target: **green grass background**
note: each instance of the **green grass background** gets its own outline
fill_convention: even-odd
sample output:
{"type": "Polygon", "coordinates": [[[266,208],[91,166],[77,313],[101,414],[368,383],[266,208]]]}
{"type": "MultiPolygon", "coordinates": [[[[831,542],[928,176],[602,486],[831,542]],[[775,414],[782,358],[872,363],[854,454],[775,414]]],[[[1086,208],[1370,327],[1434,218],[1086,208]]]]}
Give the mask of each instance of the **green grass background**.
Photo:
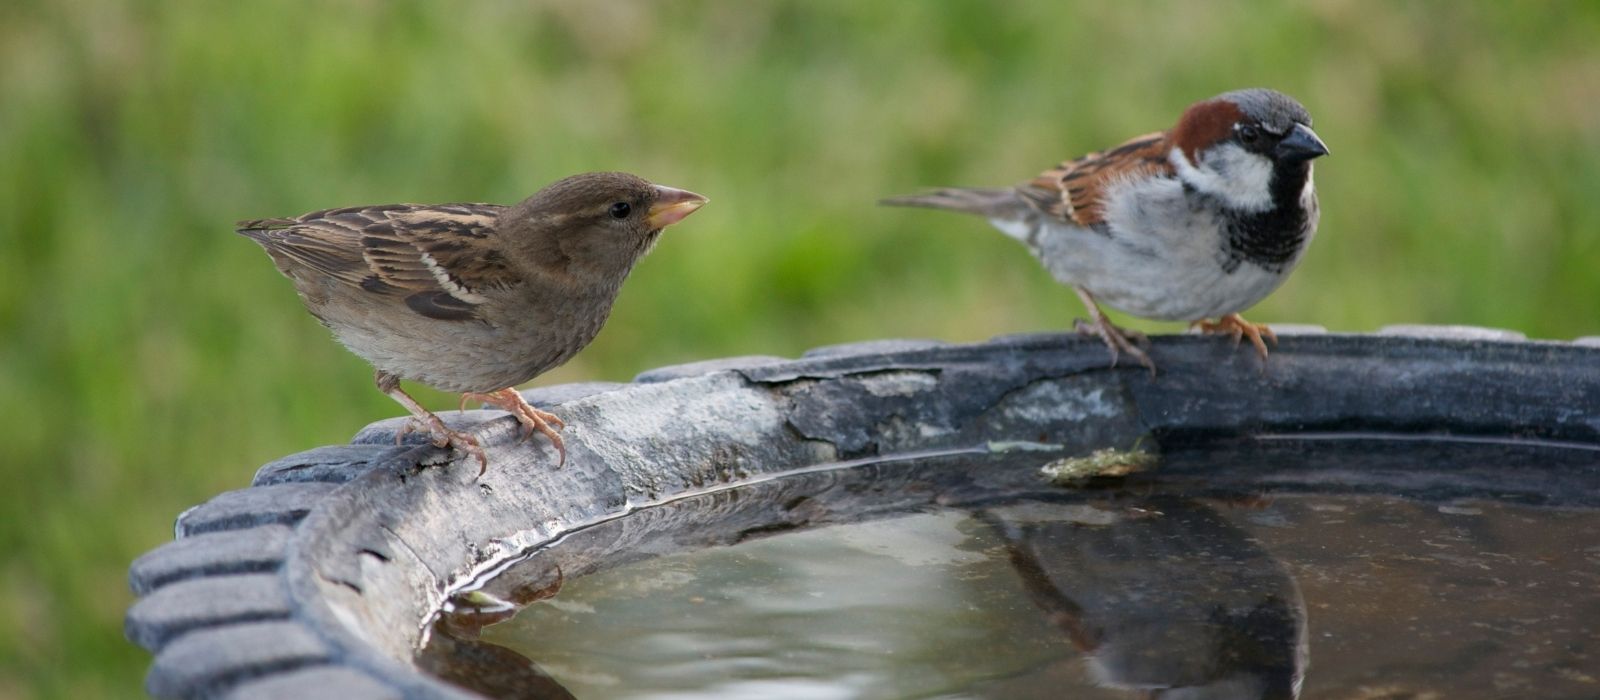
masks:
{"type": "MultiPolygon", "coordinates": [[[[188,2],[11,0],[0,5],[0,424],[0,697],[132,697],[150,658],[121,637],[128,561],[171,537],[170,521],[182,508],[244,484],[260,462],[348,437],[366,422],[398,413],[361,362],[329,340],[258,248],[230,231],[235,219],[388,201],[513,201],[578,170],[622,169],[710,195],[713,203],[668,234],[628,281],[610,325],[582,356],[534,383],[624,379],[653,366],[733,354],[794,354],[817,344],[906,335],[968,342],[1003,333],[1067,328],[1081,308],[1016,246],[973,219],[873,207],[874,198],[934,184],[1010,184],[1077,153],[1167,125],[1187,103],[1232,88],[1265,84],[1301,98],[1333,152],[1316,170],[1324,211],[1321,233],[1298,274],[1248,316],[1363,331],[1399,321],[1509,326],[1546,339],[1600,334],[1600,3],[1310,1],[1299,3],[714,1],[688,2],[188,2]]],[[[423,391],[430,406],[454,406],[445,395],[423,391]]]]}

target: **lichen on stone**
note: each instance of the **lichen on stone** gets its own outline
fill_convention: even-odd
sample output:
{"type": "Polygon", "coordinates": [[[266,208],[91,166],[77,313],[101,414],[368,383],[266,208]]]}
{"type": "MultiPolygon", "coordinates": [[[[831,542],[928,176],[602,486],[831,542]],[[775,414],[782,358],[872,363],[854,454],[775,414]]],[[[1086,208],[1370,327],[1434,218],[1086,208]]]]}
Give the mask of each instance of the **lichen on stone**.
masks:
{"type": "Polygon", "coordinates": [[[1145,447],[1142,439],[1127,449],[1103,448],[1082,456],[1061,458],[1050,462],[1041,467],[1040,473],[1053,484],[1063,486],[1077,485],[1088,479],[1098,477],[1119,477],[1151,469],[1159,463],[1159,454],[1145,447]]]}

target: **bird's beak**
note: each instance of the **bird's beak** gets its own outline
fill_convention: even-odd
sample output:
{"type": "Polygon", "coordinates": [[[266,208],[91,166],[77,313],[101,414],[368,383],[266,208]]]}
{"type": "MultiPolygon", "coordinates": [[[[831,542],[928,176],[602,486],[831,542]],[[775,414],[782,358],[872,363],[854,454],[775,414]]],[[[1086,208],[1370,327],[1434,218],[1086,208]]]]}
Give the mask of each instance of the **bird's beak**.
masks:
{"type": "Polygon", "coordinates": [[[1275,154],[1277,159],[1291,162],[1306,161],[1328,154],[1329,150],[1317,134],[1308,127],[1302,124],[1295,124],[1292,130],[1276,147],[1275,154]]]}
{"type": "Polygon", "coordinates": [[[648,211],[647,221],[651,229],[660,230],[681,220],[709,201],[706,197],[692,192],[659,185],[654,185],[657,192],[655,201],[648,211]]]}

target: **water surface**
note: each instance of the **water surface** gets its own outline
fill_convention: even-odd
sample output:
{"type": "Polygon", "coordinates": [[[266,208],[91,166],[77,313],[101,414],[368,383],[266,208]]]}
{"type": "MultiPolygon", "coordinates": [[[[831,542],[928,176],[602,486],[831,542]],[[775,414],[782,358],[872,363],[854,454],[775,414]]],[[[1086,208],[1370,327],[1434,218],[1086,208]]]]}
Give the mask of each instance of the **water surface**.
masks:
{"type": "MultiPolygon", "coordinates": [[[[1600,697],[1600,511],[1588,507],[1532,505],[1534,490],[1461,499],[1462,484],[1438,479],[1438,445],[1399,445],[1373,462],[1427,489],[1401,497],[1332,486],[1327,473],[1360,471],[1346,460],[1316,471],[1301,463],[1257,463],[1230,451],[1230,468],[1284,482],[1286,472],[1317,488],[1217,489],[1218,480],[1128,479],[1090,489],[1041,488],[1033,472],[1039,459],[948,459],[805,475],[687,499],[576,533],[491,582],[484,591],[530,604],[508,622],[460,635],[469,650],[506,652],[495,664],[525,659],[544,685],[501,684],[502,696],[606,698],[856,698],[860,697],[1309,698],[1600,697]]],[[[1446,455],[1470,474],[1490,474],[1505,454],[1458,447],[1480,461],[1446,455]]],[[[1585,457],[1561,452],[1544,460],[1568,475],[1585,457]]],[[[1171,458],[1171,474],[1192,470],[1199,455],[1171,458]]]]}

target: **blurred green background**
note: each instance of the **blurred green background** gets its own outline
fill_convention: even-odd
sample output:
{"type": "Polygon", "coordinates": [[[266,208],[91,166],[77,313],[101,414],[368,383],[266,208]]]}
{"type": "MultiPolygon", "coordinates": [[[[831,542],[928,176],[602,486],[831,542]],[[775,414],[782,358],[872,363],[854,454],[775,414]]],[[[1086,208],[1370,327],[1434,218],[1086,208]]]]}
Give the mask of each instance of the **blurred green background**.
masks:
{"type": "MultiPolygon", "coordinates": [[[[1334,155],[1317,163],[1324,214],[1320,235],[1297,275],[1248,317],[1358,331],[1398,322],[1498,325],[1553,339],[1600,333],[1600,3],[1310,1],[1301,3],[860,2],[856,0],[554,3],[9,1],[0,5],[0,418],[5,445],[0,516],[0,697],[131,697],[149,658],[121,636],[128,561],[169,538],[174,515],[220,491],[244,486],[258,464],[286,453],[345,440],[363,424],[399,411],[372,387],[369,368],[331,341],[258,248],[230,231],[234,220],[388,201],[517,201],[549,181],[581,170],[622,169],[710,195],[712,204],[669,233],[628,282],[609,326],[582,356],[534,383],[624,379],[653,366],[733,354],[795,354],[814,345],[901,335],[971,342],[1001,333],[1067,328],[1082,309],[1016,246],[975,219],[873,207],[876,197],[937,184],[998,185],[1022,180],[1064,158],[1169,124],[1187,103],[1236,87],[1271,85],[1303,100],[1334,155]]],[[[422,391],[426,404],[453,407],[448,396],[422,391]]]]}

